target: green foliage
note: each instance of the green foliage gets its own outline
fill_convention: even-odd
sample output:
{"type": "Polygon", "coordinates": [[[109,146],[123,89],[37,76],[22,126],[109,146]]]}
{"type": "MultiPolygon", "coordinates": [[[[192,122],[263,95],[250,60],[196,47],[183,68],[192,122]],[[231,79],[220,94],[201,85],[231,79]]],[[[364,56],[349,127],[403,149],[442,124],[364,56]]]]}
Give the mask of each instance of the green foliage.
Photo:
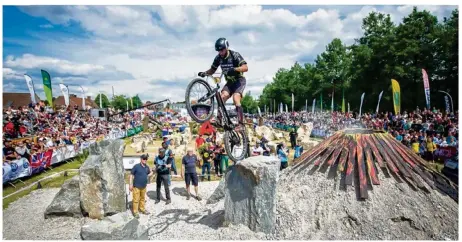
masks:
{"type": "MultiPolygon", "coordinates": [[[[113,102],[112,100],[112,106],[117,109],[123,110],[127,110],[127,101],[128,103],[128,109],[131,109],[132,107],[130,98],[123,95],[116,95],[114,98],[113,102]]],[[[143,104],[142,100],[140,99],[138,95],[137,95],[132,98],[133,100],[133,108],[141,107],[143,104]]]]}
{"type": "Polygon", "coordinates": [[[245,113],[257,113],[258,111],[257,106],[258,108],[258,101],[251,96],[250,93],[251,92],[247,92],[246,96],[245,94],[241,101],[241,105],[245,113]]]}
{"type": "Polygon", "coordinates": [[[103,94],[98,94],[95,99],[95,103],[99,106],[97,107],[101,107],[100,102],[100,95],[101,95],[102,108],[106,108],[109,107],[110,103],[106,95],[103,94]]]}
{"type": "MultiPolygon", "coordinates": [[[[323,93],[323,109],[329,109],[333,90],[336,110],[340,110],[342,99],[342,90],[344,90],[346,102],[350,102],[351,111],[359,111],[361,93],[366,92],[363,107],[363,112],[375,111],[379,93],[384,90],[380,110],[393,111],[392,100],[391,79],[396,79],[400,84],[403,97],[401,110],[410,110],[418,106],[422,108],[426,105],[423,84],[422,69],[426,70],[429,76],[432,106],[444,110],[444,95],[437,91],[441,90],[449,92],[452,96],[457,110],[458,96],[458,9],[454,10],[450,17],[440,21],[428,11],[420,11],[415,7],[408,16],[404,17],[401,24],[395,26],[389,15],[376,12],[372,12],[362,21],[363,36],[358,39],[350,46],[345,45],[340,39],[333,39],[326,47],[325,51],[318,56],[313,63],[307,63],[303,65],[296,63],[289,69],[279,69],[272,82],[266,85],[257,104],[261,108],[267,105],[268,110],[272,112],[277,111],[279,102],[291,106],[291,93],[295,96],[295,110],[304,110],[306,99],[309,107],[315,97],[319,109],[320,97],[323,93]]],[[[251,97],[242,99],[242,106],[252,107],[251,97]]]]}

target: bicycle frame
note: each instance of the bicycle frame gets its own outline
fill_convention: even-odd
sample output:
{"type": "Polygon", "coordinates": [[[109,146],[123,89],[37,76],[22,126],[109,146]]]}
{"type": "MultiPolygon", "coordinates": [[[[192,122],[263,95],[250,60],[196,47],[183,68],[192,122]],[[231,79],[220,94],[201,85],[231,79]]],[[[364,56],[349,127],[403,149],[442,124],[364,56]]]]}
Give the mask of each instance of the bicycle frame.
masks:
{"type": "MultiPolygon", "coordinates": [[[[221,92],[219,92],[220,86],[221,85],[219,85],[224,74],[222,72],[219,78],[220,82],[214,80],[216,84],[216,86],[209,95],[206,96],[198,100],[206,100],[214,96],[216,96],[215,97],[217,101],[217,114],[221,108],[222,116],[225,117],[225,123],[222,124],[224,129],[227,130],[231,130],[235,127],[234,126],[225,107],[225,105],[222,98],[221,97],[221,92]]],[[[208,75],[207,77],[212,77],[213,79],[212,75],[208,75]]]]}

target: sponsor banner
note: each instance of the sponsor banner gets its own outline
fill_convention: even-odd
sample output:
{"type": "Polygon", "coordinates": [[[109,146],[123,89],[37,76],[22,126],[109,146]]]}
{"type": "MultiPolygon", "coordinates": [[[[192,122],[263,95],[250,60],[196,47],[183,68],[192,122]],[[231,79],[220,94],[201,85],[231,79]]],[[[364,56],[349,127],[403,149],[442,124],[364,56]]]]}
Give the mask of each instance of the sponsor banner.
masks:
{"type": "Polygon", "coordinates": [[[3,183],[13,180],[32,175],[32,172],[29,161],[25,158],[20,158],[22,159],[15,160],[10,163],[4,162],[3,165],[3,183]]]}
{"type": "Polygon", "coordinates": [[[123,161],[124,169],[130,170],[134,167],[133,166],[141,162],[141,160],[140,156],[131,156],[127,157],[123,157],[123,161]]]}

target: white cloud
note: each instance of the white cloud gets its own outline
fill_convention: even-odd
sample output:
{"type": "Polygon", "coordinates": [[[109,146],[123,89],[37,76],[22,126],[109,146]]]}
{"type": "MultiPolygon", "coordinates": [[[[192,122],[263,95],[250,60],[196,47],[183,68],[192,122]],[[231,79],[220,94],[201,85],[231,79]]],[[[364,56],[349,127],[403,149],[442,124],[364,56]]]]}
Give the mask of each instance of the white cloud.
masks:
{"type": "Polygon", "coordinates": [[[22,74],[10,68],[3,68],[3,79],[18,80],[25,80],[24,78],[24,74],[22,74]]]}
{"type": "Polygon", "coordinates": [[[62,60],[55,58],[49,57],[37,56],[30,54],[25,54],[21,57],[7,56],[4,62],[4,66],[12,67],[29,69],[36,68],[49,68],[61,73],[67,73],[77,75],[88,75],[95,71],[99,71],[104,69],[104,67],[99,65],[83,64],[77,64],[66,60],[62,60]]]}

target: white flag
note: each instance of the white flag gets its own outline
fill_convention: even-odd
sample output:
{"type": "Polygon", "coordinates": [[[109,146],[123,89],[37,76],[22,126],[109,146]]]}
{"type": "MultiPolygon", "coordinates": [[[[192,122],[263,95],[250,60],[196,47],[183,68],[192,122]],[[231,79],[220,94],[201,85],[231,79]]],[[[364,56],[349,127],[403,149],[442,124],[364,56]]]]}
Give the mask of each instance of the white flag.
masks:
{"type": "Polygon", "coordinates": [[[305,112],[307,112],[307,99],[306,99],[305,112]]]}
{"type": "Polygon", "coordinates": [[[292,112],[294,112],[294,95],[292,92],[292,112]]]}
{"type": "Polygon", "coordinates": [[[82,86],[80,86],[80,87],[82,91],[82,106],[83,110],[86,110],[85,101],[85,92],[82,86]]]}
{"type": "Polygon", "coordinates": [[[130,109],[129,108],[128,104],[128,100],[126,100],[126,110],[130,109]]]}
{"type": "Polygon", "coordinates": [[[313,99],[312,109],[312,113],[316,112],[315,111],[315,109],[316,99],[313,99]]]}
{"type": "Polygon", "coordinates": [[[362,108],[364,98],[365,94],[365,91],[361,96],[361,101],[359,113],[359,118],[361,118],[362,108]]]}
{"type": "Polygon", "coordinates": [[[349,101],[347,107],[348,105],[348,113],[350,113],[350,106],[349,101]]]}
{"type": "Polygon", "coordinates": [[[379,106],[383,92],[382,90],[381,93],[379,95],[378,104],[376,109],[376,113],[380,112],[379,111],[379,106]]]}
{"type": "Polygon", "coordinates": [[[66,107],[70,106],[69,105],[69,90],[67,86],[61,83],[60,82],[59,86],[62,92],[64,99],[66,107]]]}
{"type": "Polygon", "coordinates": [[[334,92],[332,92],[332,96],[331,107],[331,112],[335,111],[334,110],[334,92]]]}
{"type": "Polygon", "coordinates": [[[285,104],[286,109],[286,113],[288,113],[288,106],[289,105],[285,104]]]}
{"type": "Polygon", "coordinates": [[[29,90],[30,91],[31,99],[32,103],[35,104],[36,102],[35,95],[35,91],[32,79],[31,78],[31,77],[25,74],[24,75],[25,79],[29,90]]]}
{"type": "Polygon", "coordinates": [[[100,107],[102,110],[102,96],[101,92],[99,92],[99,97],[100,107]]]}
{"type": "Polygon", "coordinates": [[[261,118],[261,111],[259,106],[257,106],[259,115],[261,118]]]}

